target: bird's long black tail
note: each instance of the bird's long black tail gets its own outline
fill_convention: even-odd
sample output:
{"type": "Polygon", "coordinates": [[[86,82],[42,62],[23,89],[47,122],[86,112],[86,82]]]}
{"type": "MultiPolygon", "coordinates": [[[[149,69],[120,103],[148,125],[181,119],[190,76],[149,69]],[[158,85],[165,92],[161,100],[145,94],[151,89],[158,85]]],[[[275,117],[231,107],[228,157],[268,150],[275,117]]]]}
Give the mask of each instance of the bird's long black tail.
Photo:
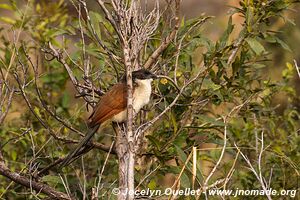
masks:
{"type": "Polygon", "coordinates": [[[69,153],[61,163],[60,166],[60,168],[62,168],[67,165],[68,165],[71,160],[76,157],[80,157],[78,156],[84,153],[81,152],[85,147],[86,149],[86,145],[91,139],[97,131],[100,126],[101,125],[97,125],[93,127],[88,129],[86,136],[80,142],[77,146],[76,149],[69,153]]]}

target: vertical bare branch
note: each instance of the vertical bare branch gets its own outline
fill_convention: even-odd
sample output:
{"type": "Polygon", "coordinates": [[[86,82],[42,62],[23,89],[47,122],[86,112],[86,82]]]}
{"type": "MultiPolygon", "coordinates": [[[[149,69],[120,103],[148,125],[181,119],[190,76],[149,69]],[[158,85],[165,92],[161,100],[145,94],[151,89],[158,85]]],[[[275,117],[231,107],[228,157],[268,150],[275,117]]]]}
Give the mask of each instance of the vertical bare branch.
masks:
{"type": "MultiPolygon", "coordinates": [[[[127,184],[128,188],[126,188],[130,191],[134,191],[134,179],[135,153],[134,142],[133,121],[133,92],[132,71],[132,67],[131,63],[129,59],[128,48],[127,44],[125,44],[124,49],[124,54],[126,70],[127,86],[127,128],[126,132],[127,136],[127,143],[129,152],[128,156],[128,168],[127,175],[128,175],[127,179],[128,183],[127,184]]],[[[134,193],[130,192],[128,195],[128,200],[134,199],[134,193]]]]}
{"type": "Polygon", "coordinates": [[[127,114],[126,133],[124,136],[122,131],[119,131],[117,135],[116,149],[118,154],[119,162],[119,180],[120,194],[117,199],[130,199],[128,200],[134,199],[134,193],[132,192],[125,194],[125,188],[128,191],[134,191],[134,181],[135,151],[136,147],[135,132],[133,129],[133,92],[132,71],[140,68],[139,57],[144,46],[144,45],[149,37],[157,28],[159,20],[159,15],[158,2],[155,8],[146,16],[143,14],[140,1],[133,1],[125,3],[121,1],[112,0],[111,2],[114,10],[114,17],[106,7],[102,0],[97,0],[98,3],[105,14],[106,18],[114,28],[114,29],[118,36],[121,43],[126,74],[127,88],[127,114]]]}

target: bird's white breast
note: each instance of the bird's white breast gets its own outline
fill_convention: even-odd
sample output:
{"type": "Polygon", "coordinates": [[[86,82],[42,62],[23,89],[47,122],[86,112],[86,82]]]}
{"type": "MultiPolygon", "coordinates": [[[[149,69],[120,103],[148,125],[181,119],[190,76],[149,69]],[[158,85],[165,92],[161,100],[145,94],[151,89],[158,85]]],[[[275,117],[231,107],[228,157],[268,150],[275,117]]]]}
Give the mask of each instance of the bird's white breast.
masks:
{"type": "Polygon", "coordinates": [[[143,80],[136,80],[137,85],[138,85],[135,89],[133,96],[133,106],[135,113],[138,113],[142,107],[149,103],[151,94],[151,83],[153,79],[147,79],[143,80]]]}
{"type": "MultiPolygon", "coordinates": [[[[138,79],[135,81],[137,85],[135,88],[133,95],[133,103],[134,115],[135,115],[139,112],[142,107],[149,103],[151,94],[151,83],[153,80],[154,79],[150,79],[140,80],[138,79]]],[[[115,122],[122,122],[126,120],[127,118],[127,110],[124,110],[113,117],[112,120],[115,122]]]]}

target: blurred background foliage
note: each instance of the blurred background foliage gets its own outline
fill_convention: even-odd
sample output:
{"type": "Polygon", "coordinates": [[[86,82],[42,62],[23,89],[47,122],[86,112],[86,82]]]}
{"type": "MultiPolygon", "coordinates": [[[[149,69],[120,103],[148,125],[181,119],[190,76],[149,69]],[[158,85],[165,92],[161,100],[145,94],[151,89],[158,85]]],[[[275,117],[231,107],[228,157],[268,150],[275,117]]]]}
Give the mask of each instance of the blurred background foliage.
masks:
{"type": "MultiPolygon", "coordinates": [[[[259,139],[263,132],[265,149],[262,161],[262,173],[267,180],[271,179],[271,187],[276,190],[285,189],[299,189],[300,137],[300,111],[299,90],[300,79],[297,75],[293,60],[300,60],[299,48],[300,38],[299,6],[291,1],[242,0],[238,1],[209,1],[183,0],[182,5],[182,17],[177,39],[162,54],[158,64],[153,69],[156,73],[176,78],[179,86],[183,85],[186,80],[195,75],[203,61],[210,69],[186,89],[176,104],[147,134],[143,148],[136,167],[136,183],[139,188],[161,189],[172,186],[175,180],[180,178],[180,188],[199,188],[219,158],[224,141],[224,127],[228,125],[227,134],[227,146],[224,158],[209,183],[224,178],[234,168],[230,181],[225,185],[218,186],[231,189],[260,189],[259,183],[235,147],[235,143],[257,168],[257,161],[261,143],[259,139]],[[197,175],[195,181],[192,175],[192,161],[188,161],[183,173],[179,175],[193,147],[197,147],[197,175]],[[240,105],[247,102],[225,125],[222,116],[227,116],[234,107],[240,105]],[[228,61],[232,52],[239,45],[238,53],[232,63],[228,61]],[[177,59],[178,44],[182,46],[177,59]],[[207,20],[207,16],[216,16],[207,20]]],[[[74,98],[77,94],[64,67],[58,61],[49,59],[41,50],[50,42],[57,48],[62,50],[77,79],[81,82],[89,80],[104,92],[118,80],[124,70],[121,62],[112,61],[96,41],[99,39],[118,56],[122,59],[122,52],[113,29],[104,17],[95,3],[88,3],[91,22],[99,38],[95,38],[84,14],[84,20],[78,20],[77,3],[72,1],[58,0],[15,1],[11,0],[0,2],[0,65],[2,73],[12,87],[19,88],[13,74],[19,74],[21,80],[27,85],[24,89],[31,104],[33,112],[29,108],[19,91],[14,95],[12,107],[0,129],[1,150],[7,164],[11,170],[22,173],[29,177],[32,171],[44,167],[56,159],[67,154],[75,146],[54,139],[42,125],[33,113],[42,118],[55,133],[61,137],[80,139],[79,135],[64,126],[50,115],[43,107],[37,94],[36,87],[40,88],[42,100],[54,113],[77,129],[84,133],[87,127],[86,120],[90,112],[82,98],[74,98]],[[20,63],[30,66],[27,55],[37,67],[38,77],[35,86],[34,71],[31,67],[24,68],[20,63]],[[87,76],[83,74],[85,56],[90,58],[91,73],[87,76]],[[83,43],[81,37],[80,26],[84,29],[86,55],[82,54],[83,43]],[[22,76],[25,70],[29,70],[26,76],[22,76]]],[[[111,189],[117,186],[117,162],[114,155],[110,155],[103,174],[99,175],[108,153],[95,149],[76,161],[60,175],[54,170],[40,180],[62,191],[68,189],[80,199],[101,179],[100,193],[103,200],[110,196],[111,189]]],[[[167,78],[156,81],[152,104],[147,106],[143,112],[149,120],[159,113],[174,100],[178,91],[167,78]]],[[[0,176],[0,199],[34,199],[44,195],[36,194],[0,176]]],[[[158,29],[148,42],[141,59],[143,63],[153,50],[159,46],[161,37],[169,33],[172,27],[167,20],[169,14],[165,13],[162,17],[158,29]]],[[[93,140],[109,145],[114,138],[114,132],[108,124],[93,140]]],[[[252,199],[253,197],[243,197],[243,199],[252,199]]],[[[262,200],[266,197],[254,197],[262,200]]],[[[95,95],[94,100],[100,97],[95,95]]]]}

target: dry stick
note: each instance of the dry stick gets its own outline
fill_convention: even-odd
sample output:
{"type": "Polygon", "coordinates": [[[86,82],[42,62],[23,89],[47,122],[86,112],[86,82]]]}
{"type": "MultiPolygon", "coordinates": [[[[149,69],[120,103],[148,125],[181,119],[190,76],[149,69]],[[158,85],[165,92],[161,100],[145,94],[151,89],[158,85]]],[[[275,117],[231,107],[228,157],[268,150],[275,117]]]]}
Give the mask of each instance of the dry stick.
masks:
{"type": "Polygon", "coordinates": [[[139,32],[135,28],[140,25],[137,18],[141,17],[137,7],[138,3],[136,2],[131,2],[130,7],[126,9],[121,2],[117,3],[113,1],[113,5],[116,10],[118,15],[120,19],[120,31],[123,36],[119,39],[123,41],[123,49],[124,61],[126,70],[127,90],[127,115],[126,138],[126,143],[124,144],[119,143],[117,147],[119,154],[118,156],[120,161],[119,170],[120,186],[121,194],[118,195],[118,199],[122,199],[127,198],[130,200],[134,199],[134,177],[135,155],[135,141],[133,129],[133,89],[132,74],[132,70],[138,68],[138,56],[141,45],[145,39],[141,39],[141,35],[147,34],[147,30],[143,26],[143,34],[139,34],[139,32]],[[130,192],[126,194],[122,193],[125,189],[130,192]],[[135,20],[131,20],[135,17],[135,20]]]}
{"type": "Polygon", "coordinates": [[[193,146],[192,150],[193,154],[193,158],[192,173],[192,189],[196,188],[195,187],[195,183],[197,172],[197,147],[193,146]]]}
{"type": "Polygon", "coordinates": [[[117,134],[116,141],[116,150],[119,163],[118,164],[118,175],[119,189],[120,193],[118,195],[118,200],[127,199],[126,188],[128,188],[127,184],[127,173],[128,163],[127,165],[128,159],[128,144],[126,136],[126,133],[122,130],[126,128],[125,127],[122,129],[119,124],[113,123],[114,130],[116,131],[116,136],[117,134]]]}
{"type": "MultiPolygon", "coordinates": [[[[177,178],[171,188],[177,187],[181,177],[188,163],[192,157],[192,153],[193,155],[192,151],[187,158],[184,164],[184,165],[181,170],[177,178]]],[[[172,193],[168,199],[170,200],[171,199],[175,199],[177,194],[173,197],[173,195],[172,193]]]]}
{"type": "Polygon", "coordinates": [[[105,15],[107,19],[113,27],[122,43],[125,41],[125,37],[124,39],[123,35],[119,29],[119,28],[116,22],[112,16],[110,11],[108,11],[108,10],[105,6],[103,1],[101,0],[97,0],[98,3],[101,8],[105,14],[105,15]]]}
{"type": "Polygon", "coordinates": [[[33,129],[29,128],[25,131],[24,130],[22,134],[15,137],[13,137],[7,140],[7,141],[0,145],[0,150],[4,148],[4,146],[11,142],[11,141],[15,140],[15,142],[17,142],[19,138],[23,137],[25,135],[30,131],[33,129]]]}
{"type": "MultiPolygon", "coordinates": [[[[253,173],[257,179],[260,183],[262,187],[262,188],[265,192],[266,196],[267,196],[268,200],[271,200],[272,199],[270,195],[267,191],[267,188],[261,174],[258,174],[251,163],[247,156],[242,153],[239,148],[236,144],[235,142],[234,144],[236,148],[240,153],[250,168],[250,169],[253,173]]],[[[260,145],[262,145],[260,154],[262,154],[264,150],[263,145],[263,141],[262,139],[262,144],[260,145]]],[[[260,156],[258,161],[261,162],[261,156],[260,156]]],[[[261,173],[261,169],[259,169],[259,173],[261,173]]]]}
{"type": "Polygon", "coordinates": [[[57,60],[58,61],[64,66],[74,86],[77,86],[78,84],[78,82],[76,78],[68,64],[63,59],[61,53],[60,53],[54,48],[50,42],[49,43],[49,47],[53,54],[52,54],[57,60]]]}
{"type": "Polygon", "coordinates": [[[82,0],[78,0],[83,6],[84,9],[87,17],[88,22],[91,28],[91,32],[94,36],[96,39],[98,43],[101,47],[107,54],[108,55],[111,62],[112,66],[116,72],[117,76],[117,79],[119,79],[119,75],[118,70],[113,61],[114,59],[119,65],[120,63],[121,58],[120,58],[113,53],[101,40],[96,32],[96,31],[90,17],[87,7],[86,2],[82,0]]]}
{"type": "Polygon", "coordinates": [[[176,9],[175,23],[176,23],[173,30],[167,37],[163,39],[163,41],[160,46],[156,49],[148,59],[144,65],[145,70],[146,69],[149,68],[156,62],[158,58],[164,50],[165,50],[175,37],[179,28],[180,22],[179,12],[180,8],[180,0],[175,0],[176,9]]]}
{"type": "Polygon", "coordinates": [[[236,106],[231,110],[227,116],[223,118],[224,124],[225,122],[224,133],[224,142],[221,154],[219,158],[219,159],[214,167],[207,178],[206,179],[204,183],[204,189],[205,195],[207,195],[206,192],[208,183],[210,179],[214,174],[217,168],[220,164],[222,160],[226,149],[227,141],[227,123],[230,117],[232,117],[232,115],[237,114],[234,112],[239,112],[241,108],[247,104],[251,99],[253,96],[252,94],[247,100],[240,105],[236,106]]]}
{"type": "MultiPolygon", "coordinates": [[[[55,58],[58,62],[62,64],[66,70],[70,78],[73,85],[78,93],[81,94],[84,92],[82,88],[86,88],[84,86],[79,83],[70,67],[64,59],[62,54],[55,49],[49,41],[49,46],[50,50],[44,49],[42,49],[42,51],[53,56],[52,60],[53,59],[55,58]]],[[[88,89],[96,92],[96,93],[100,95],[104,93],[98,90],[98,89],[93,86],[91,86],[93,87],[88,89]]],[[[83,97],[86,102],[88,103],[90,102],[88,98],[87,98],[85,94],[83,97]]]]}
{"type": "Polygon", "coordinates": [[[89,61],[87,59],[85,45],[85,41],[84,34],[81,22],[81,7],[79,3],[78,14],[78,19],[80,30],[81,39],[82,43],[82,57],[84,64],[84,78],[88,79],[89,77],[89,61]]]}
{"type": "Polygon", "coordinates": [[[19,184],[24,186],[28,188],[31,188],[37,192],[41,192],[45,194],[54,199],[67,200],[73,199],[74,198],[70,198],[67,194],[58,191],[48,185],[31,180],[29,178],[22,176],[19,174],[15,172],[13,172],[5,165],[4,160],[0,151],[0,174],[19,184]]]}
{"type": "Polygon", "coordinates": [[[118,9],[119,5],[112,1],[113,6],[116,10],[116,15],[119,16],[118,27],[114,20],[109,12],[104,5],[103,1],[98,0],[98,3],[104,12],[108,21],[112,24],[121,42],[123,49],[123,53],[126,72],[127,88],[127,127],[126,134],[121,131],[117,131],[116,145],[116,149],[118,157],[119,163],[119,168],[118,172],[119,176],[119,186],[120,192],[118,195],[118,200],[128,199],[130,200],[134,199],[134,194],[129,195],[128,191],[134,191],[134,154],[133,149],[129,145],[133,146],[133,139],[132,141],[133,133],[132,129],[133,115],[133,107],[132,105],[133,101],[133,97],[132,68],[131,56],[130,52],[129,35],[127,32],[127,28],[130,28],[130,26],[125,26],[126,22],[127,16],[124,16],[125,9],[118,9]]]}
{"type": "MultiPolygon", "coordinates": [[[[114,155],[116,154],[116,152],[114,148],[112,149],[109,147],[100,143],[92,142],[90,146],[87,146],[87,148],[80,151],[74,156],[74,160],[73,161],[78,157],[84,154],[85,154],[92,149],[95,148],[99,149],[114,155]]],[[[58,159],[41,170],[37,173],[37,176],[40,176],[46,173],[51,169],[62,162],[66,157],[63,157],[58,159]]],[[[81,141],[77,141],[73,143],[78,143],[81,141]]]]}
{"type": "MultiPolygon", "coordinates": [[[[104,172],[105,167],[107,163],[109,157],[114,145],[114,141],[113,141],[110,147],[109,152],[108,152],[105,160],[100,173],[99,175],[99,179],[97,184],[96,193],[95,191],[96,198],[98,198],[99,190],[102,178],[102,176],[104,172]]],[[[93,188],[94,190],[94,187],[93,188]]]]}
{"type": "Polygon", "coordinates": [[[134,188],[137,189],[138,189],[139,186],[151,175],[157,170],[161,167],[160,163],[156,168],[146,175],[145,176],[144,178],[140,180],[139,184],[134,188]]]}
{"type": "Polygon", "coordinates": [[[97,189],[94,187],[93,186],[91,193],[91,200],[98,200],[98,198],[97,189]]]}
{"type": "MultiPolygon", "coordinates": [[[[12,89],[11,90],[7,101],[6,108],[2,107],[4,105],[1,105],[0,110],[1,108],[0,115],[0,124],[2,124],[4,120],[8,113],[10,107],[11,107],[13,95],[15,91],[14,92],[14,88],[12,89]],[[3,111],[4,109],[4,113],[3,111]]],[[[3,102],[4,104],[4,99],[6,98],[3,98],[3,102]]],[[[1,83],[0,86],[1,88],[1,83]]],[[[1,93],[2,95],[2,90],[1,93]]]]}
{"type": "MultiPolygon", "coordinates": [[[[86,198],[86,176],[84,163],[83,156],[81,158],[82,168],[83,180],[84,178],[83,183],[83,189],[81,185],[80,187],[82,188],[81,192],[83,190],[82,194],[83,192],[83,200],[87,199],[86,198]]],[[[80,178],[79,181],[80,183],[80,178]]]]}
{"type": "Polygon", "coordinates": [[[37,93],[39,100],[41,103],[44,109],[55,119],[67,128],[82,136],[84,136],[84,134],[78,130],[72,127],[69,123],[65,121],[56,114],[51,110],[49,108],[42,96],[41,92],[38,87],[37,83],[38,71],[38,66],[35,66],[32,61],[30,56],[28,54],[25,48],[23,46],[23,50],[27,59],[31,65],[33,69],[34,73],[34,81],[35,89],[37,93]]]}
{"type": "Polygon", "coordinates": [[[155,31],[157,29],[159,22],[160,16],[159,11],[159,5],[158,0],[156,0],[156,4],[152,11],[146,16],[145,16],[140,13],[143,13],[142,9],[135,2],[131,8],[132,15],[136,16],[138,17],[133,17],[131,23],[130,21],[132,32],[131,34],[132,38],[132,48],[130,48],[134,51],[132,53],[132,57],[134,58],[133,62],[133,66],[137,69],[141,67],[141,62],[140,58],[142,53],[142,49],[144,48],[147,41],[155,31]]]}
{"type": "Polygon", "coordinates": [[[234,61],[238,52],[239,49],[243,43],[246,36],[242,36],[244,37],[240,37],[234,45],[234,48],[231,54],[228,59],[227,64],[227,65],[231,65],[234,61]]]}
{"type": "MultiPolygon", "coordinates": [[[[16,79],[19,86],[19,88],[24,99],[28,107],[33,114],[36,118],[41,124],[41,125],[49,131],[50,135],[54,137],[54,139],[68,143],[79,143],[79,141],[69,139],[58,136],[51,128],[48,124],[48,123],[42,120],[34,110],[21,84],[19,78],[17,74],[15,74],[15,79],[16,79]]],[[[99,143],[95,143],[93,142],[91,146],[91,148],[95,148],[100,149],[105,151],[109,151],[109,147],[99,143]]],[[[61,162],[60,159],[62,158],[59,159],[45,168],[48,170],[57,164],[61,162]]],[[[45,172],[47,171],[45,170],[44,170],[45,172]]]]}
{"type": "Polygon", "coordinates": [[[225,179],[225,182],[223,186],[224,190],[226,189],[226,186],[228,182],[233,174],[235,170],[235,166],[240,153],[238,150],[238,153],[237,153],[231,168],[228,173],[225,179]]]}
{"type": "Polygon", "coordinates": [[[65,174],[62,175],[64,175],[64,179],[59,173],[59,176],[63,185],[65,190],[66,190],[68,196],[70,196],[71,193],[67,179],[65,174]]]}
{"type": "Polygon", "coordinates": [[[55,139],[60,140],[65,142],[69,142],[73,140],[68,140],[68,139],[57,136],[56,134],[47,123],[48,122],[43,121],[34,110],[24,90],[23,86],[22,86],[18,75],[16,74],[15,73],[15,78],[19,86],[19,88],[24,99],[28,107],[37,120],[41,123],[41,125],[49,131],[49,132],[55,139]]]}
{"type": "MultiPolygon", "coordinates": [[[[6,65],[7,71],[5,75],[4,81],[6,81],[8,77],[10,70],[14,63],[14,61],[16,54],[16,49],[14,48],[12,52],[12,54],[10,58],[9,64],[7,67],[6,64],[2,62],[5,67],[6,65]]],[[[22,17],[20,27],[23,27],[23,25],[26,19],[27,12],[29,9],[30,1],[28,1],[26,5],[25,13],[24,11],[22,17]]],[[[15,45],[18,41],[19,41],[21,33],[22,33],[22,29],[19,29],[16,39],[15,36],[15,32],[14,35],[14,41],[13,41],[15,45]]]]}
{"type": "Polygon", "coordinates": [[[212,177],[220,163],[221,163],[222,160],[226,149],[227,141],[227,122],[225,118],[224,119],[225,126],[224,129],[224,142],[220,157],[219,158],[219,159],[212,170],[209,175],[206,179],[204,183],[203,189],[204,187],[204,192],[206,193],[208,183],[211,177],[212,177]]]}
{"type": "MultiPolygon", "coordinates": [[[[238,152],[232,165],[232,166],[227,175],[226,178],[219,179],[213,183],[206,187],[206,191],[208,189],[213,188],[220,184],[224,182],[223,186],[221,186],[225,189],[224,190],[226,189],[226,185],[232,176],[234,171],[236,170],[234,168],[238,158],[239,154],[239,152],[238,152]]],[[[197,199],[195,200],[198,200],[201,196],[201,194],[195,198],[197,199]]],[[[205,189],[203,188],[204,187],[200,188],[201,193],[205,189]]],[[[227,146],[226,150],[228,148],[227,146]]]]}
{"type": "Polygon", "coordinates": [[[297,73],[300,79],[300,71],[296,60],[294,60],[294,64],[297,71],[297,73]]]}
{"type": "Polygon", "coordinates": [[[128,191],[132,191],[127,194],[129,200],[134,199],[134,176],[135,156],[135,150],[134,146],[135,142],[134,140],[133,123],[133,89],[132,72],[132,68],[130,59],[129,44],[125,44],[124,49],[124,57],[126,69],[127,87],[127,128],[126,132],[127,136],[127,141],[129,146],[128,150],[127,175],[127,183],[128,191]]]}

